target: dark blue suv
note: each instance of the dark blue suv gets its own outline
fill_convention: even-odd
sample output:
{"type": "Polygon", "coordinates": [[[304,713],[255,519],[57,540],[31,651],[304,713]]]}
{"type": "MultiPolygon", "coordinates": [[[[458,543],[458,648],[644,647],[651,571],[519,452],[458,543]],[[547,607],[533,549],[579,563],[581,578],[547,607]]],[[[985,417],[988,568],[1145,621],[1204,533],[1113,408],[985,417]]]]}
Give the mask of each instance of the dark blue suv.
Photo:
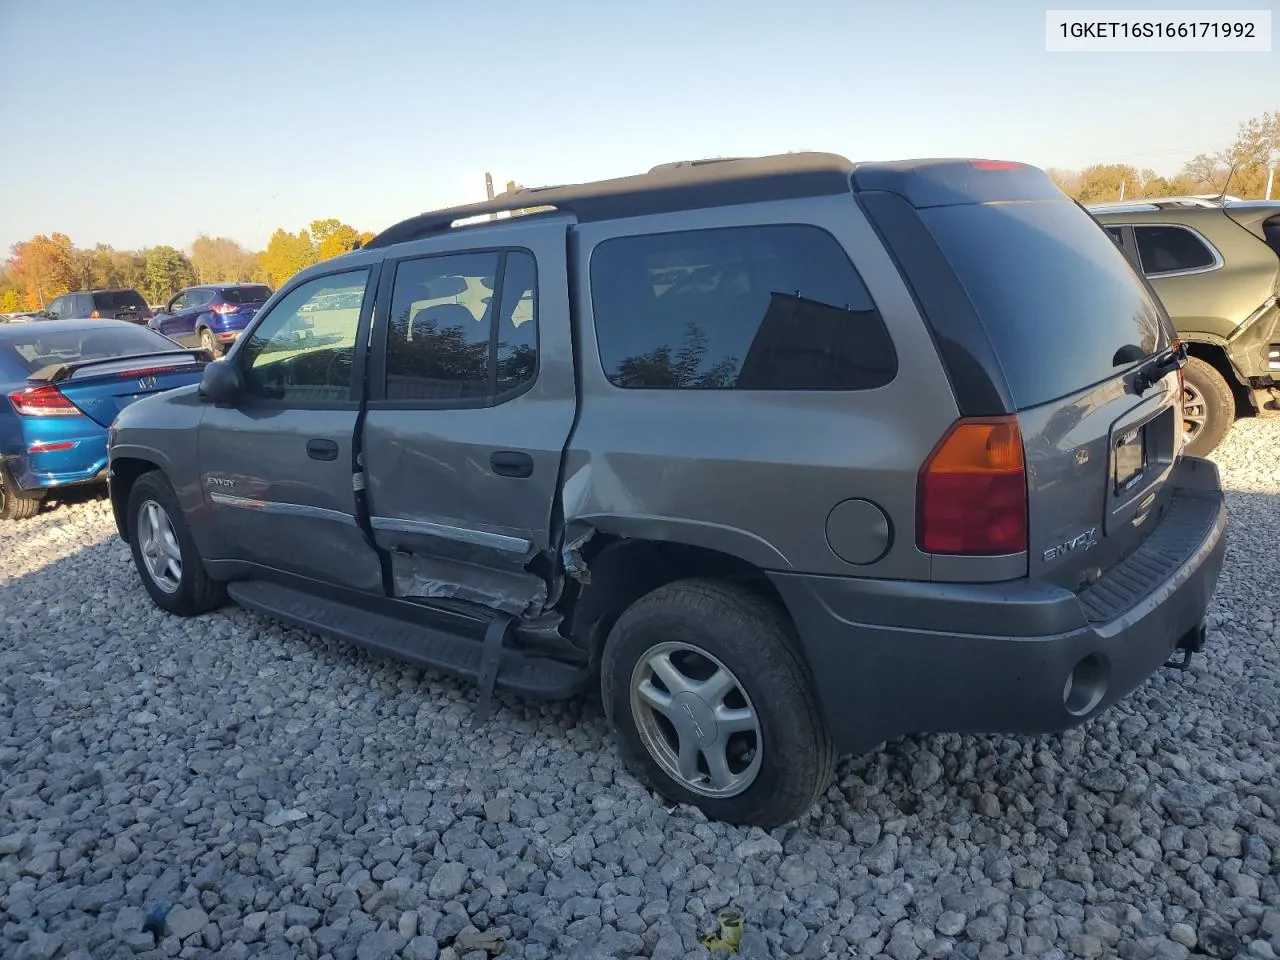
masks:
{"type": "Polygon", "coordinates": [[[236,283],[193,286],[181,291],[156,313],[149,326],[170,338],[190,347],[199,346],[219,356],[232,344],[273,291],[265,285],[236,283]]]}

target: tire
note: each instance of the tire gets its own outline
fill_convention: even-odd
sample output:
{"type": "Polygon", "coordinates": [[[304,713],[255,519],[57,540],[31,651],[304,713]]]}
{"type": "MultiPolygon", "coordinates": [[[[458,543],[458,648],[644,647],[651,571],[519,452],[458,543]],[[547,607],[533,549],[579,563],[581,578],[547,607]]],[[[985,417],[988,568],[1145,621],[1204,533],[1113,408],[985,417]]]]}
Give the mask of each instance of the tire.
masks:
{"type": "Polygon", "coordinates": [[[4,481],[0,478],[0,520],[22,520],[32,518],[39,512],[42,498],[17,495],[5,486],[4,481]]]}
{"type": "Polygon", "coordinates": [[[1193,456],[1204,457],[1217,448],[1231,428],[1235,418],[1235,399],[1229,384],[1212,365],[1196,357],[1189,357],[1184,371],[1185,384],[1183,414],[1184,429],[1190,436],[1183,450],[1193,456]]]}
{"type": "Polygon", "coordinates": [[[127,516],[131,552],[142,583],[156,605],[168,612],[183,617],[195,616],[217,608],[226,601],[225,585],[208,577],[171,485],[160,471],[144,473],[134,484],[128,497],[127,516]],[[161,573],[153,572],[151,560],[159,567],[161,559],[178,560],[176,575],[172,565],[166,565],[161,573]]]}
{"type": "Polygon", "coordinates": [[[628,769],[666,798],[698,806],[711,819],[770,828],[791,822],[809,810],[834,779],[835,750],[819,709],[814,685],[791,626],[781,612],[761,598],[735,585],[709,580],[685,580],[661,586],[629,606],[609,633],[601,657],[601,696],[628,769]],[[705,693],[720,715],[702,698],[686,696],[672,704],[673,682],[660,679],[664,672],[675,681],[726,680],[727,695],[705,693]],[[694,777],[681,776],[677,727],[649,698],[657,698],[683,726],[696,767],[694,777]],[[741,730],[725,738],[721,730],[725,716],[744,726],[754,718],[755,730],[741,730]],[[708,756],[724,757],[719,784],[712,780],[708,756]],[[710,738],[709,724],[716,728],[715,740],[706,748],[697,744],[698,737],[710,738]]]}
{"type": "Polygon", "coordinates": [[[201,328],[199,335],[200,347],[210,352],[216,358],[221,354],[218,345],[211,332],[208,328],[201,328]]]}

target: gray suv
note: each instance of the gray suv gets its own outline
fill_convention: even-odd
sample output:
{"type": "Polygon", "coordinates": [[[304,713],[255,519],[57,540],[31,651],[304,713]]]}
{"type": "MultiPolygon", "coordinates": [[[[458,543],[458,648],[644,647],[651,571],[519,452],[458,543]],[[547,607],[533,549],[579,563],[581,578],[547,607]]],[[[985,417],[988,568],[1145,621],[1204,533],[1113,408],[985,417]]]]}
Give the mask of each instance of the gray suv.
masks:
{"type": "Polygon", "coordinates": [[[284,622],[372,647],[476,682],[483,715],[494,691],[562,698],[596,687],[628,764],[661,793],[725,820],[773,827],[799,816],[830,786],[836,756],[921,731],[1049,733],[1089,720],[1165,664],[1183,663],[1204,644],[1204,618],[1225,551],[1226,508],[1214,465],[1181,453],[1181,352],[1155,295],[1096,221],[1034,168],[1012,163],[958,160],[860,164],[822,153],[666,165],[637,177],[517,193],[401,221],[356,251],[300,272],[269,299],[225,359],[209,365],[201,385],[138,401],[117,418],[109,448],[112,505],[145,587],[160,608],[187,617],[232,600],[284,622]]]}

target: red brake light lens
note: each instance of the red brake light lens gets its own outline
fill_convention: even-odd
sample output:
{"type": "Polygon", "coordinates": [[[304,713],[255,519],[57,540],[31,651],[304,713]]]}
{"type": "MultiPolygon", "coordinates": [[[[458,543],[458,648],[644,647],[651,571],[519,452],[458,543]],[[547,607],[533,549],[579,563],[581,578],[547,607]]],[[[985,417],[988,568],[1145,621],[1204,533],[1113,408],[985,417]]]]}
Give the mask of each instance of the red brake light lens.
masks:
{"type": "Polygon", "coordinates": [[[7,398],[19,416],[35,417],[78,416],[82,415],[82,411],[63,395],[56,386],[49,384],[36,387],[32,387],[10,393],[7,398]]]}
{"type": "Polygon", "coordinates": [[[239,305],[224,303],[211,306],[212,311],[223,315],[235,313],[239,310],[239,305]]]}
{"type": "Polygon", "coordinates": [[[1015,416],[994,418],[963,419],[952,425],[921,468],[917,486],[917,546],[926,553],[961,555],[998,555],[1027,551],[1028,523],[1026,472],[1022,440],[1015,416]]]}

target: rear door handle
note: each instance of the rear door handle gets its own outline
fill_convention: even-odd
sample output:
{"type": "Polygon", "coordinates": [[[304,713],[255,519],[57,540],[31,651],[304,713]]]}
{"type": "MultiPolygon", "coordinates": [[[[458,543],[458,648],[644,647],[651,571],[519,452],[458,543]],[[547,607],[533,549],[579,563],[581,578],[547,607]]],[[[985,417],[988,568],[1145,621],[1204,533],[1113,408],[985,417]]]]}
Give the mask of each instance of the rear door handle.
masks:
{"type": "Polygon", "coordinates": [[[490,458],[491,467],[495,473],[504,476],[516,478],[528,478],[533,474],[534,465],[532,457],[525,453],[514,451],[497,451],[492,454],[490,458]]]}
{"type": "Polygon", "coordinates": [[[337,459],[339,450],[338,444],[332,440],[324,439],[312,439],[307,441],[306,447],[307,455],[313,459],[323,461],[333,461],[337,459]]]}

